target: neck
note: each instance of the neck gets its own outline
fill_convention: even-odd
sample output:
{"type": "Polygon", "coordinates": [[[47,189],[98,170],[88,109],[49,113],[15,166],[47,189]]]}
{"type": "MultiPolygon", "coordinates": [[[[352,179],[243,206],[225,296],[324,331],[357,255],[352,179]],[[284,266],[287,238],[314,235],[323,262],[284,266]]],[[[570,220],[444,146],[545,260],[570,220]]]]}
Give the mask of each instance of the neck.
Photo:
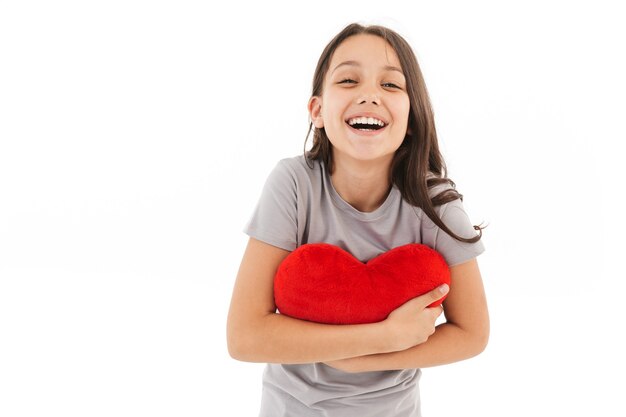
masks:
{"type": "Polygon", "coordinates": [[[334,168],[331,177],[332,184],[339,195],[344,200],[356,209],[362,212],[371,212],[375,210],[383,204],[387,197],[391,188],[391,180],[389,171],[391,159],[383,161],[367,161],[347,160],[336,157],[336,153],[333,157],[333,164],[334,168]]]}

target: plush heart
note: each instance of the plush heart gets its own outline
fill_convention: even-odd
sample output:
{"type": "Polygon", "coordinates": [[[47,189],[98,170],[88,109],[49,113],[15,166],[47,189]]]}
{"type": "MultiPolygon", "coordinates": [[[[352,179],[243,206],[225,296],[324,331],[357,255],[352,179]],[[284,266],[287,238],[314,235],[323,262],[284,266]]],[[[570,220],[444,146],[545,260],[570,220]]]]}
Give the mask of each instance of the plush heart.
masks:
{"type": "MultiPolygon", "coordinates": [[[[279,266],[274,281],[274,293],[276,305],[281,314],[300,319],[327,324],[358,324],[382,321],[395,309],[407,301],[431,290],[444,283],[450,284],[450,272],[445,260],[439,253],[425,245],[419,244],[408,244],[394,248],[364,263],[360,262],[349,253],[338,246],[323,243],[304,244],[287,256],[279,266]]],[[[440,305],[444,297],[429,306],[440,305]]]]}

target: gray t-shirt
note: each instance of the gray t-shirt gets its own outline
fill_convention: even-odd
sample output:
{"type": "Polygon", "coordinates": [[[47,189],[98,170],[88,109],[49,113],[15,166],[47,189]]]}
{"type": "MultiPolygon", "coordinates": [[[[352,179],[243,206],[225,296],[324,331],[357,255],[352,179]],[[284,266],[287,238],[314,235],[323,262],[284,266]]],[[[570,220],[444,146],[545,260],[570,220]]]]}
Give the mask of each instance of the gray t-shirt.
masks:
{"type": "MultiPolygon", "coordinates": [[[[373,212],[360,212],[344,200],[336,191],[322,161],[310,161],[314,169],[308,168],[304,155],[281,160],[269,175],[256,208],[244,231],[249,236],[277,247],[292,251],[303,244],[322,242],[339,246],[363,262],[367,261],[393,248],[410,243],[423,243],[440,252],[450,267],[474,258],[485,250],[481,241],[471,244],[457,241],[442,231],[418,208],[406,203],[397,187],[393,186],[384,203],[373,212]]],[[[350,373],[343,372],[320,363],[294,365],[268,364],[263,375],[263,389],[260,417],[369,417],[379,416],[420,417],[420,408],[418,382],[421,374],[419,369],[350,373]]],[[[452,231],[463,237],[472,237],[476,234],[461,203],[458,199],[436,208],[439,216],[452,231]]],[[[436,194],[444,190],[446,186],[438,186],[432,192],[436,194]]]]}

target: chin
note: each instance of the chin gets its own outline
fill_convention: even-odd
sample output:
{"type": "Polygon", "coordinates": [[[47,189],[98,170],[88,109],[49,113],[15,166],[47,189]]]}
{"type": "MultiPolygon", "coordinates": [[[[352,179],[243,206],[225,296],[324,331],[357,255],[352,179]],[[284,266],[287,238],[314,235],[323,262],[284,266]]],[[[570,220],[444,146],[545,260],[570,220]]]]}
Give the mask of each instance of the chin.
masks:
{"type": "Polygon", "coordinates": [[[366,163],[379,162],[390,162],[393,158],[393,153],[368,152],[352,152],[348,153],[343,153],[345,156],[357,161],[366,163]]]}

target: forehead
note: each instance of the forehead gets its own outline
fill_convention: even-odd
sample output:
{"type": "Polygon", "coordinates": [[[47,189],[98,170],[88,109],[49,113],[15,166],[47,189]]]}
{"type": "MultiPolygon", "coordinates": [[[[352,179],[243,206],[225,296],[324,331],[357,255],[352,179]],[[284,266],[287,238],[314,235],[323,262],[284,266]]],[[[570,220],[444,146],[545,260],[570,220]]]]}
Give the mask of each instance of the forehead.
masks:
{"type": "Polygon", "coordinates": [[[349,37],[338,46],[333,55],[330,64],[331,72],[339,63],[347,61],[356,61],[364,65],[371,64],[381,66],[391,65],[400,68],[400,61],[395,51],[389,43],[379,36],[367,34],[360,34],[349,37]]]}

